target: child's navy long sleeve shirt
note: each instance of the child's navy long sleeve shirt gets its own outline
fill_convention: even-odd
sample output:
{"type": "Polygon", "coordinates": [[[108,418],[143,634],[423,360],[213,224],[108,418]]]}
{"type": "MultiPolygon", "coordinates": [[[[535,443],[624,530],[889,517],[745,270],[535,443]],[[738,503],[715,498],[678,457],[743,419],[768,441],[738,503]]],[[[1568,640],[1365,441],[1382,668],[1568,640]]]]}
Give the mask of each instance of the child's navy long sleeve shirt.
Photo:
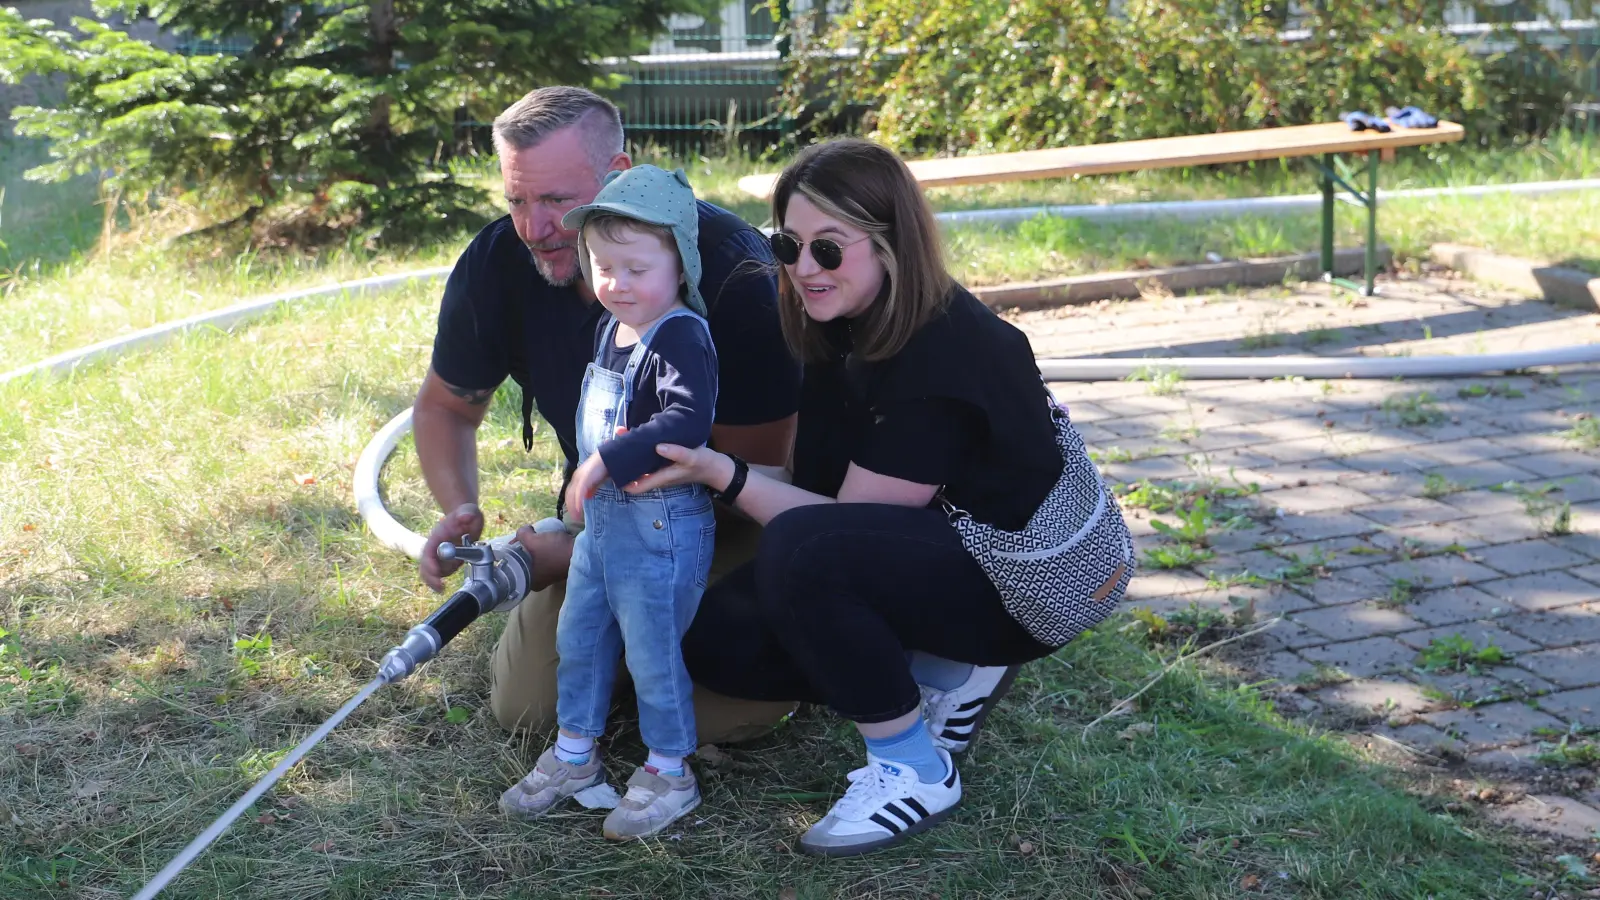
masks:
{"type": "MultiPolygon", "coordinates": [[[[626,416],[627,433],[602,443],[598,449],[611,480],[620,487],[669,464],[654,451],[657,444],[669,443],[693,448],[703,446],[709,440],[717,393],[717,357],[705,324],[689,316],[676,316],[659,325],[636,372],[626,416]]],[[[607,345],[596,348],[595,362],[609,370],[623,375],[635,345],[616,347],[614,340],[607,340],[609,314],[604,315],[597,330],[597,339],[607,345]]]]}

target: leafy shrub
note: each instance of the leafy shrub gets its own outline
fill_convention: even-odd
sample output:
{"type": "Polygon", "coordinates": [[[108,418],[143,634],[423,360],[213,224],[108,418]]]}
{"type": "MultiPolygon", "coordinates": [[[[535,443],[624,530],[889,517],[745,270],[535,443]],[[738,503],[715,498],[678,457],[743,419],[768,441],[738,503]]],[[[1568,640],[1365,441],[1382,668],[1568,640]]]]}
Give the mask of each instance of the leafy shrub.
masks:
{"type": "Polygon", "coordinates": [[[1437,0],[1377,0],[1371,3],[1305,3],[1300,38],[1285,34],[1284,0],[1247,0],[1227,5],[1194,0],[1132,0],[1116,5],[1097,0],[857,0],[847,14],[835,15],[827,27],[797,25],[805,39],[791,56],[784,103],[790,116],[829,118],[867,109],[865,124],[875,138],[905,153],[998,152],[1335,120],[1341,111],[1362,109],[1380,114],[1386,105],[1418,105],[1435,114],[1489,127],[1511,109],[1510,93],[1527,88],[1502,56],[1482,56],[1443,29],[1448,3],[1437,0]]]}

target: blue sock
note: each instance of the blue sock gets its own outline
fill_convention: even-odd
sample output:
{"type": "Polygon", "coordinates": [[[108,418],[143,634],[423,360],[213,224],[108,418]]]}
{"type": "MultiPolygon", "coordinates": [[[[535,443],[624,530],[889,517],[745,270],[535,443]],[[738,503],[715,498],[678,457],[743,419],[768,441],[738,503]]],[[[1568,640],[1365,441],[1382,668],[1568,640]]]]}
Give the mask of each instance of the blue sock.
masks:
{"type": "Polygon", "coordinates": [[[958,662],[920,651],[911,651],[908,655],[912,675],[917,684],[940,691],[947,691],[959,687],[966,682],[971,675],[974,668],[972,664],[958,662]]]}
{"type": "Polygon", "coordinates": [[[919,718],[900,733],[887,738],[865,738],[867,749],[874,756],[887,761],[911,766],[917,771],[921,782],[928,783],[939,781],[948,775],[948,769],[936,752],[932,738],[923,719],[919,718]]]}

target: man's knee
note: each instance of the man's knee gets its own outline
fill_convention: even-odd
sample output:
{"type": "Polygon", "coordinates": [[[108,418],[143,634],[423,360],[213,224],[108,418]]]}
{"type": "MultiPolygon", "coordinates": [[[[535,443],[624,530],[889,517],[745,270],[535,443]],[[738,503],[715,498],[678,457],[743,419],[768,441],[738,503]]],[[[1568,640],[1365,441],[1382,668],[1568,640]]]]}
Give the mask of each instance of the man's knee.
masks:
{"type": "Polygon", "coordinates": [[[490,708],[497,722],[508,731],[527,730],[534,733],[543,732],[556,725],[556,712],[555,695],[553,689],[548,698],[524,692],[509,691],[497,683],[490,691],[490,708]]]}
{"type": "Polygon", "coordinates": [[[536,731],[553,726],[556,716],[556,672],[559,660],[556,648],[556,628],[565,594],[565,582],[558,582],[549,588],[529,594],[510,614],[493,655],[491,669],[490,708],[497,721],[508,730],[524,728],[536,731]]]}
{"type": "Polygon", "coordinates": [[[699,685],[694,686],[694,700],[699,744],[738,743],[754,739],[769,733],[797,708],[798,704],[792,701],[758,701],[738,699],[721,694],[699,685]]]}

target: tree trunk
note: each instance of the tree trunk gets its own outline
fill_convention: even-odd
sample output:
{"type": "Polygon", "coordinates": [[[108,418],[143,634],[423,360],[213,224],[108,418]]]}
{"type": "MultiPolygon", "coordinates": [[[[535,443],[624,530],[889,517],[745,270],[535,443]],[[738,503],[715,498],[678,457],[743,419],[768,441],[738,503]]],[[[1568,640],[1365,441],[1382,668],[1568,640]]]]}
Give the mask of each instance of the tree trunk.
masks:
{"type": "MultiPolygon", "coordinates": [[[[369,22],[372,33],[371,51],[369,57],[370,77],[376,80],[385,80],[393,73],[395,45],[397,36],[394,0],[372,0],[369,9],[369,22]]],[[[376,159],[390,159],[393,152],[390,98],[386,91],[374,100],[369,129],[368,149],[381,155],[376,159]]],[[[387,187],[387,176],[379,174],[379,187],[387,187]]]]}

